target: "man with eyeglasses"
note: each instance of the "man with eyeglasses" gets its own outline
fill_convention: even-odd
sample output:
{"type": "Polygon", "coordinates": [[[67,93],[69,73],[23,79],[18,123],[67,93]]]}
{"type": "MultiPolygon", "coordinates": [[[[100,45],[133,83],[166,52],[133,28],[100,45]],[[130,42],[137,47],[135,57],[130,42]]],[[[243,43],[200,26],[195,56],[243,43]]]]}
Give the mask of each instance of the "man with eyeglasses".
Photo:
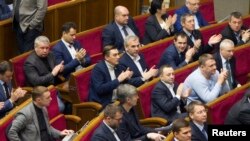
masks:
{"type": "Polygon", "coordinates": [[[208,23],[201,14],[199,10],[200,4],[200,0],[186,0],[185,5],[179,9],[177,9],[175,13],[177,14],[177,21],[176,21],[174,26],[176,30],[176,31],[180,31],[182,30],[181,21],[181,19],[180,21],[182,15],[186,13],[189,13],[194,15],[195,21],[195,29],[199,29],[200,27],[207,26],[208,24],[208,23]]]}
{"type": "Polygon", "coordinates": [[[128,68],[132,71],[133,71],[132,79],[130,84],[135,85],[133,86],[138,87],[143,84],[148,80],[157,75],[158,69],[155,68],[155,66],[153,66],[149,69],[147,64],[145,60],[143,55],[139,53],[139,52],[141,45],[137,36],[133,35],[130,35],[125,38],[124,43],[125,51],[126,51],[122,56],[119,61],[119,65],[120,64],[126,68],[128,68]]]}
{"type": "Polygon", "coordinates": [[[104,112],[104,119],[100,126],[97,128],[92,136],[91,141],[123,141],[121,134],[116,130],[119,126],[122,120],[123,115],[122,111],[120,107],[112,104],[110,104],[106,106],[103,112],[104,112]]]}
{"type": "Polygon", "coordinates": [[[191,119],[190,124],[192,133],[191,140],[200,141],[208,141],[207,126],[207,107],[202,102],[198,101],[192,101],[187,107],[187,112],[190,119],[191,119]]]}

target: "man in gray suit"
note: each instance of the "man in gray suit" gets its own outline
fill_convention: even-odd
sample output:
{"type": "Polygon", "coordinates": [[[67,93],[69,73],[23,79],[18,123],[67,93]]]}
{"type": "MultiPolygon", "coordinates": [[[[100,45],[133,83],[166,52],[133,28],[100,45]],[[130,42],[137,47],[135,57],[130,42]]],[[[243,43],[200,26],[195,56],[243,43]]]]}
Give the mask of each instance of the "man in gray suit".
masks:
{"type": "Polygon", "coordinates": [[[20,53],[22,53],[33,49],[33,46],[35,38],[42,34],[43,28],[43,23],[45,15],[47,10],[48,2],[47,0],[10,0],[13,1],[13,27],[16,32],[17,40],[19,48],[20,53]]]}
{"type": "Polygon", "coordinates": [[[8,133],[8,139],[12,141],[17,141],[21,140],[30,141],[50,141],[61,138],[74,132],[75,131],[64,129],[66,130],[60,131],[52,127],[49,123],[48,113],[46,109],[46,108],[50,103],[52,99],[49,91],[46,87],[42,86],[38,86],[33,89],[32,96],[33,102],[32,102],[17,113],[15,118],[13,121],[8,133]]]}

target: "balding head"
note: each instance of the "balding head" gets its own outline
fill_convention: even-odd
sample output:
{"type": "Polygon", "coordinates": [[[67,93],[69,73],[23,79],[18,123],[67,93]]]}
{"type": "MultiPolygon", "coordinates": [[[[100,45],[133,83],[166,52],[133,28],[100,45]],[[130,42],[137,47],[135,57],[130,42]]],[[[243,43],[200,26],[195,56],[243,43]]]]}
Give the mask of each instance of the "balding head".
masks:
{"type": "Polygon", "coordinates": [[[234,51],[234,46],[235,46],[232,40],[226,39],[224,39],[220,44],[220,53],[223,58],[227,60],[231,59],[233,57],[234,51]]]}
{"type": "Polygon", "coordinates": [[[114,19],[115,17],[115,22],[123,26],[123,25],[127,25],[128,23],[129,16],[129,12],[127,8],[123,6],[116,6],[114,10],[114,15],[115,15],[114,19]]]}

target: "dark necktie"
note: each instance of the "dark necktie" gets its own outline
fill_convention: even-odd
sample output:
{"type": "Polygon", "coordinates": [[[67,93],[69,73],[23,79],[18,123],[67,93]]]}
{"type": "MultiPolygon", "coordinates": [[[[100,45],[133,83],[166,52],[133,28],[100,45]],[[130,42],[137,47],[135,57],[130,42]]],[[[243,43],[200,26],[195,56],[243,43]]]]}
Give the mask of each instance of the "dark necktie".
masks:
{"type": "Polygon", "coordinates": [[[125,35],[125,37],[128,36],[128,33],[126,29],[126,25],[125,27],[124,25],[122,29],[125,35]]]}
{"type": "Polygon", "coordinates": [[[208,136],[206,131],[204,127],[202,130],[202,132],[208,141],[208,136]]]}
{"type": "Polygon", "coordinates": [[[237,44],[238,43],[241,41],[240,36],[240,34],[239,33],[235,33],[235,36],[237,40],[237,44]]]}
{"type": "Polygon", "coordinates": [[[5,83],[2,85],[4,86],[6,98],[9,99],[10,97],[9,89],[7,84],[5,83]]]}
{"type": "Polygon", "coordinates": [[[229,86],[231,90],[233,89],[232,82],[232,75],[229,62],[227,59],[226,64],[226,68],[228,71],[228,78],[227,78],[229,86]]]}
{"type": "Polygon", "coordinates": [[[14,16],[17,22],[19,22],[19,14],[20,4],[22,0],[16,0],[16,3],[14,11],[14,16]]]}

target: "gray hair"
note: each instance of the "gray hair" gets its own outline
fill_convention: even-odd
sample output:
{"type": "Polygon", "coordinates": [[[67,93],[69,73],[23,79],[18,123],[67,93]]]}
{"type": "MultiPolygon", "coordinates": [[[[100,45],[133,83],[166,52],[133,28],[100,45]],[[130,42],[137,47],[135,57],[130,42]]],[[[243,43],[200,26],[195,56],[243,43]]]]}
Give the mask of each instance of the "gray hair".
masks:
{"type": "Polygon", "coordinates": [[[138,92],[135,86],[128,84],[122,84],[118,86],[117,91],[117,97],[121,104],[125,103],[127,98],[129,98],[138,93],[138,92]]]}
{"type": "Polygon", "coordinates": [[[234,42],[232,40],[228,39],[225,39],[221,41],[220,45],[220,49],[224,49],[230,46],[234,46],[234,42]]]}
{"type": "Polygon", "coordinates": [[[134,35],[129,35],[125,37],[124,42],[124,47],[127,47],[129,43],[130,40],[139,40],[138,36],[134,35]]]}
{"type": "Polygon", "coordinates": [[[40,43],[43,43],[50,44],[50,42],[48,38],[49,37],[43,36],[39,36],[35,39],[34,44],[34,46],[35,48],[39,46],[40,43]]]}

